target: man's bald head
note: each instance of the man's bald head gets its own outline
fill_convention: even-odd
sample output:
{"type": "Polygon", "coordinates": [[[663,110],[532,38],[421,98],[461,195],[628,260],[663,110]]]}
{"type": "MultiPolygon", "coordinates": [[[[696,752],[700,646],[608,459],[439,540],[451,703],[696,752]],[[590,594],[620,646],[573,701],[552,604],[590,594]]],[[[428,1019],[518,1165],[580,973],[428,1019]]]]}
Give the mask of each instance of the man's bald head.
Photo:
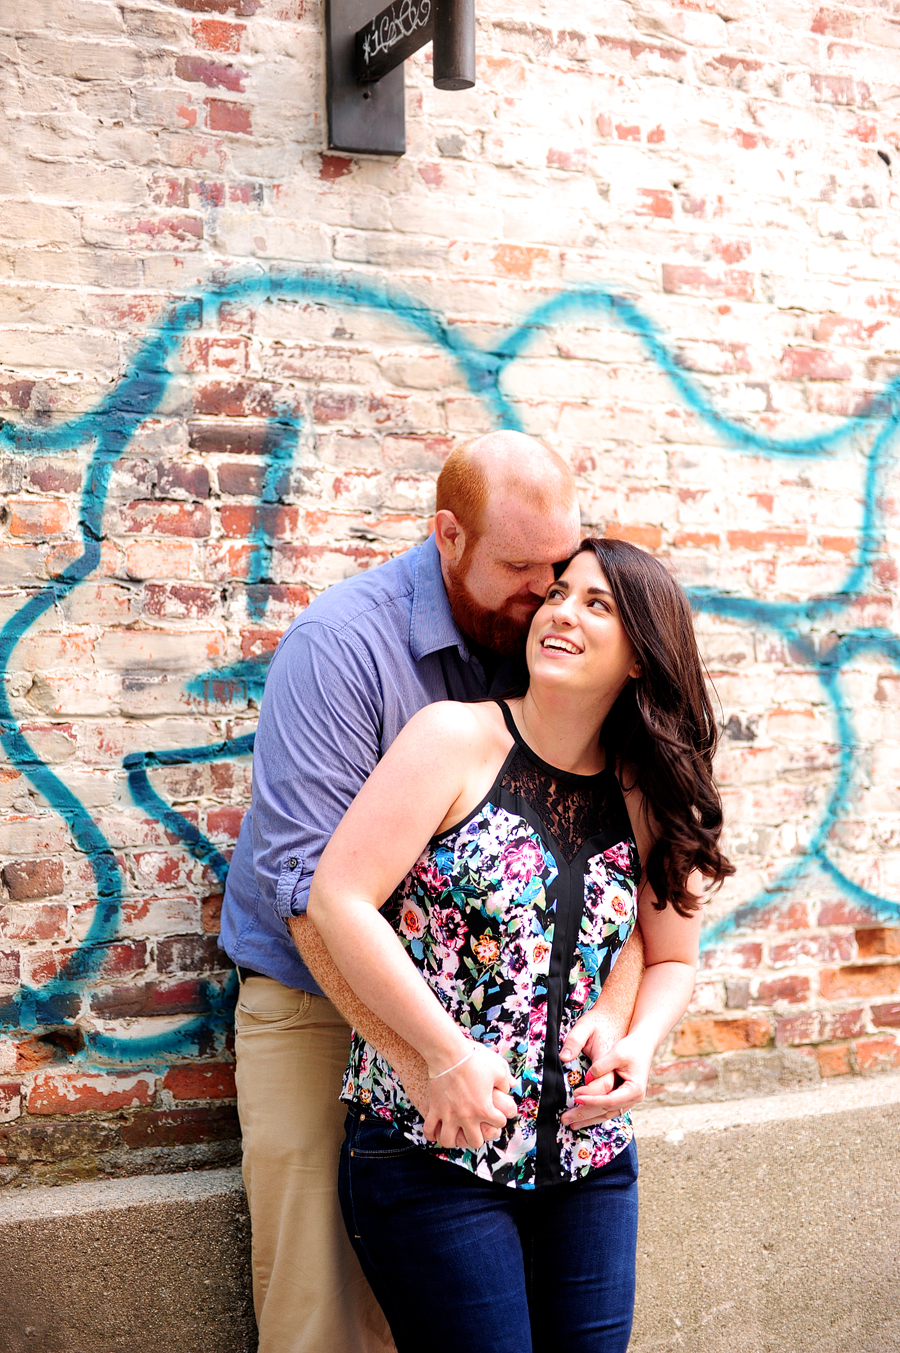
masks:
{"type": "Polygon", "coordinates": [[[572,555],[579,540],[579,516],[575,482],[563,459],[539,442],[519,432],[499,431],[481,437],[452,451],[438,479],[434,533],[442,562],[442,573],[455,621],[464,634],[483,647],[499,653],[514,653],[522,645],[530,620],[554,578],[553,564],[572,555]]]}
{"type": "Polygon", "coordinates": [[[451,511],[466,533],[468,546],[474,545],[486,529],[489,500],[518,500],[539,512],[549,514],[564,513],[577,506],[576,486],[571,471],[559,455],[534,438],[515,431],[503,430],[486,434],[455,448],[447,459],[437,481],[436,511],[451,511]]]}

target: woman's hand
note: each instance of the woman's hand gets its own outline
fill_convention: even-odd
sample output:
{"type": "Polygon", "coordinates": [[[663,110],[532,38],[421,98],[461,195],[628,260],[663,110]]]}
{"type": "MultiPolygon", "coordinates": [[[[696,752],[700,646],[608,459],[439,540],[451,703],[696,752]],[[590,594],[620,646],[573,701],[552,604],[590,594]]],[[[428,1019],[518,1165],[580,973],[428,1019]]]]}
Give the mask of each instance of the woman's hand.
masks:
{"type": "Polygon", "coordinates": [[[509,1093],[511,1082],[508,1064],[501,1055],[476,1042],[468,1042],[463,1062],[449,1070],[429,1067],[428,1112],[424,1125],[425,1138],[446,1148],[461,1147],[477,1150],[486,1141],[496,1139],[516,1112],[515,1103],[509,1093]]]}
{"type": "MultiPolygon", "coordinates": [[[[593,1060],[584,1084],[575,1091],[575,1107],[565,1112],[560,1120],[567,1126],[579,1128],[598,1123],[621,1114],[644,1099],[656,1042],[632,1032],[608,1050],[595,1057],[587,1039],[581,1044],[593,1060]]],[[[572,1060],[579,1050],[580,1025],[589,1018],[590,1013],[576,1023],[565,1042],[561,1056],[565,1060],[572,1060]]]]}

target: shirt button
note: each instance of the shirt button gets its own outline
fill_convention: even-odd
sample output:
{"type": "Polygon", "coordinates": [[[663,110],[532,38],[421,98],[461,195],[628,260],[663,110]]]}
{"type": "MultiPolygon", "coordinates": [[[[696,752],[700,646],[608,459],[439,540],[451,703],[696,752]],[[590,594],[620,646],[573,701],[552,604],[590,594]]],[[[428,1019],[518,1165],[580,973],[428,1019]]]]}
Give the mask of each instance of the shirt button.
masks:
{"type": "Polygon", "coordinates": [[[298,861],[297,857],[290,857],[288,862],[290,870],[295,870],[298,866],[298,861]]]}

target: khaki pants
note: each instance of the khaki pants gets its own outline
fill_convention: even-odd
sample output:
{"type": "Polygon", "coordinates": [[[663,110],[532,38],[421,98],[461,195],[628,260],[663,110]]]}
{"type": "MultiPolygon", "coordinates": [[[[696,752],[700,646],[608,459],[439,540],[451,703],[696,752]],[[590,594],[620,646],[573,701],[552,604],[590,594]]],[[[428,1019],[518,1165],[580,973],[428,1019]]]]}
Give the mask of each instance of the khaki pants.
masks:
{"type": "Polygon", "coordinates": [[[337,1196],[338,1159],[345,1110],[338,1097],[349,1048],[349,1027],[329,1001],[263,977],[250,977],[242,984],[236,1014],[236,1073],[239,1114],[243,1139],[243,1176],[251,1214],[253,1295],[260,1336],[259,1353],[386,1353],[394,1348],[387,1324],[363,1276],[344,1229],[337,1196]]]}

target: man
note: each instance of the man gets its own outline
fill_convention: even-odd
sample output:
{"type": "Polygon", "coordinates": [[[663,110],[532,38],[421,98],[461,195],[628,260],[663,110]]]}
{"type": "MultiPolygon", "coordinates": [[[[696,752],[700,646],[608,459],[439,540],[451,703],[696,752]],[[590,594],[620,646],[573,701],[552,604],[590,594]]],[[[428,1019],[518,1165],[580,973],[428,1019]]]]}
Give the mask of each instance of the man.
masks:
{"type": "MultiPolygon", "coordinates": [[[[343,1231],[336,1194],[337,1162],[344,1113],[338,1097],[351,1031],[340,1010],[392,1061],[417,1107],[427,1104],[427,1082],[419,1056],[357,1002],[304,917],[312,874],[331,833],[370,772],[413,712],[437,699],[472,700],[507,688],[530,621],[554,578],[553,564],[571,554],[580,539],[575,481],[559,456],[522,434],[497,431],[452,452],[438,480],[434,536],[398,558],[329,589],[292,623],[279,644],[268,674],[254,756],[252,805],[243,824],[226,886],[221,940],[241,975],[236,1044],[238,1103],[243,1135],[243,1168],[252,1222],[254,1299],[262,1353],[381,1353],[394,1345],[343,1231]]],[[[602,999],[610,1001],[610,1043],[626,1030],[640,976],[640,941],[626,948],[602,999]]]]}

